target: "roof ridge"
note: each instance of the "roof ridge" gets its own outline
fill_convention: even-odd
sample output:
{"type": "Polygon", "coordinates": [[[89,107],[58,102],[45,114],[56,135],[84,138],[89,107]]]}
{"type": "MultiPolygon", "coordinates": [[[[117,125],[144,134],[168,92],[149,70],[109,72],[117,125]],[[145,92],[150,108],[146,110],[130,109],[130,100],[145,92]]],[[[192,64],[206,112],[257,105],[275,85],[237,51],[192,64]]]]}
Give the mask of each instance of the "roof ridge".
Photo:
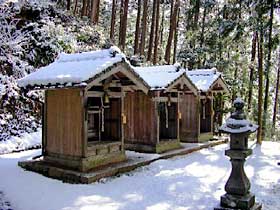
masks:
{"type": "Polygon", "coordinates": [[[113,57],[115,57],[117,53],[119,55],[117,56],[123,57],[123,56],[120,50],[115,46],[113,46],[108,49],[102,49],[94,51],[83,52],[73,53],[65,53],[63,52],[59,54],[55,62],[59,63],[70,62],[85,61],[90,60],[103,59],[113,57]]]}

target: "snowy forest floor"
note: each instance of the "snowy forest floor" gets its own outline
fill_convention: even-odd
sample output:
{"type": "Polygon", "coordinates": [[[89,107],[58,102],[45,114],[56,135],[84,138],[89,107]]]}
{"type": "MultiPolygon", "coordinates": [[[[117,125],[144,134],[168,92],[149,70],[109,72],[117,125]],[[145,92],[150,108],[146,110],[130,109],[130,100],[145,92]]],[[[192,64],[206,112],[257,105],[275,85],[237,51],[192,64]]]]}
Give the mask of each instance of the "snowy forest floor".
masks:
{"type": "Polygon", "coordinates": [[[42,135],[42,131],[40,128],[37,132],[29,133],[25,133],[20,137],[18,137],[14,136],[9,139],[4,141],[0,141],[0,155],[3,154],[9,153],[22,151],[30,149],[41,148],[42,135]]]}
{"type": "MultiPolygon", "coordinates": [[[[220,197],[224,192],[224,185],[229,175],[231,166],[228,159],[224,154],[224,150],[229,146],[225,145],[221,145],[213,148],[205,149],[199,151],[188,155],[165,160],[160,160],[153,163],[148,166],[140,168],[132,172],[116,177],[104,179],[97,183],[86,185],[67,184],[60,181],[51,179],[35,173],[26,171],[17,166],[17,161],[22,160],[30,159],[34,156],[40,154],[41,150],[33,150],[3,155],[0,156],[0,188],[5,194],[4,198],[8,198],[12,205],[13,209],[20,210],[40,209],[45,210],[93,209],[106,210],[174,210],[213,209],[213,207],[218,205],[220,197]]],[[[257,146],[254,147],[253,155],[247,161],[245,170],[252,183],[251,191],[255,193],[257,201],[262,203],[265,210],[280,210],[280,166],[276,164],[280,161],[280,143],[274,142],[264,142],[261,147],[257,146]]]]}

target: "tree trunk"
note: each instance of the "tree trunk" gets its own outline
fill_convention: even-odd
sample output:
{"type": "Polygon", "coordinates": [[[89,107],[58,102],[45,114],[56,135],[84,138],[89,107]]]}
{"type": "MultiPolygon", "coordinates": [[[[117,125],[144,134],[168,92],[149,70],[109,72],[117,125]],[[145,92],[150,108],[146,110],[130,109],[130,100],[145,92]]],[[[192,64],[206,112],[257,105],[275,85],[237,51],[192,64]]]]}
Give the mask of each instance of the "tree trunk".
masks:
{"type": "Polygon", "coordinates": [[[164,27],[165,13],[165,6],[163,3],[161,18],[162,16],[161,20],[160,31],[160,46],[164,45],[163,44],[163,33],[164,27]]]}
{"type": "Polygon", "coordinates": [[[110,39],[113,43],[114,41],[114,36],[115,28],[115,24],[116,8],[116,0],[112,0],[112,7],[111,18],[111,22],[110,35],[110,39]]]}
{"type": "Polygon", "coordinates": [[[71,0],[67,0],[67,5],[66,6],[68,11],[70,11],[71,5],[71,0]]]}
{"type": "Polygon", "coordinates": [[[173,52],[173,64],[176,63],[177,46],[178,38],[178,34],[179,22],[180,10],[179,8],[177,13],[176,17],[177,15],[176,25],[174,33],[174,37],[173,52]]]}
{"type": "MultiPolygon", "coordinates": [[[[236,88],[239,88],[237,87],[233,87],[232,94],[232,104],[233,102],[236,98],[237,97],[236,94],[237,90],[236,92],[236,88]]],[[[238,68],[236,63],[235,63],[234,78],[237,79],[238,73],[238,68]]]]}
{"type": "Polygon", "coordinates": [[[256,54],[256,46],[258,37],[257,36],[257,32],[254,32],[252,42],[251,55],[251,59],[249,68],[250,68],[249,80],[248,97],[248,110],[250,113],[252,101],[253,82],[254,69],[254,65],[256,54]]]}
{"type": "Polygon", "coordinates": [[[87,15],[87,0],[83,0],[82,7],[81,15],[82,17],[87,15]]]}
{"type": "MultiPolygon", "coordinates": [[[[186,31],[191,30],[189,29],[193,28],[193,10],[189,8],[186,12],[185,16],[186,15],[185,19],[186,17],[186,31]]],[[[192,1],[189,1],[189,4],[192,4],[190,2],[192,1]]],[[[187,4],[186,7],[188,7],[187,4]]],[[[191,5],[189,5],[190,8],[191,5]]]]}
{"type": "Polygon", "coordinates": [[[91,10],[92,0],[87,0],[87,15],[89,18],[91,14],[91,10]]]}
{"type": "Polygon", "coordinates": [[[205,22],[207,10],[205,6],[203,13],[202,23],[200,39],[200,47],[202,47],[204,43],[204,38],[205,26],[205,22]]]}
{"type": "Polygon", "coordinates": [[[73,14],[74,12],[74,15],[76,15],[77,9],[78,0],[75,0],[74,10],[73,14]]]}
{"type": "Polygon", "coordinates": [[[122,41],[123,31],[122,32],[123,25],[123,21],[124,7],[124,0],[121,0],[120,7],[120,17],[119,32],[119,46],[121,46],[122,41]]]}
{"type": "Polygon", "coordinates": [[[174,0],[170,0],[170,21],[169,19],[170,23],[171,26],[172,18],[171,19],[172,15],[174,8],[173,9],[174,5],[174,0]]]}
{"type": "Polygon", "coordinates": [[[174,7],[174,11],[172,12],[171,21],[170,25],[168,38],[165,54],[165,60],[167,63],[168,64],[170,63],[171,49],[171,47],[173,39],[174,33],[176,26],[176,21],[177,13],[179,8],[180,2],[180,0],[176,0],[174,7]]]}
{"type": "Polygon", "coordinates": [[[153,0],[152,15],[151,25],[150,32],[150,36],[148,50],[147,61],[151,61],[152,55],[153,46],[154,42],[155,25],[156,11],[156,6],[157,0],[153,0]]]}
{"type": "Polygon", "coordinates": [[[148,0],[144,0],[143,7],[142,24],[141,23],[142,29],[141,35],[140,50],[140,55],[144,55],[145,44],[146,38],[147,21],[147,16],[148,4],[148,0]]]}
{"type": "Polygon", "coordinates": [[[127,20],[128,10],[128,6],[129,0],[125,0],[124,3],[124,12],[122,18],[122,27],[121,29],[122,31],[120,39],[120,46],[121,50],[124,50],[125,48],[126,37],[127,25],[127,20]]]}
{"type": "Polygon", "coordinates": [[[158,52],[159,36],[159,27],[160,11],[160,0],[156,0],[156,19],[155,34],[155,40],[154,49],[153,62],[154,66],[157,62],[158,52]]]}
{"type": "Polygon", "coordinates": [[[200,0],[196,0],[195,5],[194,12],[195,10],[194,19],[194,29],[197,29],[199,20],[200,6],[200,0]]]}
{"type": "Polygon", "coordinates": [[[134,54],[138,54],[139,52],[139,43],[140,27],[141,11],[141,4],[142,4],[141,0],[138,0],[137,11],[136,27],[135,32],[134,47],[134,54]]]}
{"type": "Polygon", "coordinates": [[[97,24],[98,23],[99,15],[99,8],[100,0],[92,0],[91,7],[91,14],[90,19],[93,24],[97,24]]]}
{"type": "Polygon", "coordinates": [[[262,129],[263,131],[262,122],[262,118],[263,100],[263,29],[261,25],[259,40],[258,43],[258,80],[259,84],[258,95],[258,123],[259,127],[257,135],[257,143],[260,144],[262,143],[262,129]]]}
{"type": "Polygon", "coordinates": [[[278,108],[279,102],[278,104],[279,98],[278,100],[279,96],[279,90],[280,80],[279,82],[280,78],[280,52],[279,50],[278,57],[278,64],[277,77],[275,89],[275,94],[274,107],[273,111],[272,128],[272,137],[275,133],[276,117],[277,116],[278,108]]]}
{"type": "Polygon", "coordinates": [[[264,106],[263,125],[263,136],[265,136],[266,127],[267,115],[268,109],[269,91],[269,79],[271,64],[272,38],[272,32],[273,20],[274,4],[274,0],[271,0],[270,16],[269,23],[269,30],[268,45],[268,49],[267,62],[265,72],[266,82],[265,89],[264,106]]]}

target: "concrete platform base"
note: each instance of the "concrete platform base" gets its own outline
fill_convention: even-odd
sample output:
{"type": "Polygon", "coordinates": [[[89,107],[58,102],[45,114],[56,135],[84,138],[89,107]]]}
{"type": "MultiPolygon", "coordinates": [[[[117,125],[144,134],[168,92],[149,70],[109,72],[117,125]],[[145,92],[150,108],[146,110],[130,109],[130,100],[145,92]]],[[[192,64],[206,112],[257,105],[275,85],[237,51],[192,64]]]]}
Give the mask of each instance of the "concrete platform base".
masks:
{"type": "Polygon", "coordinates": [[[149,154],[139,153],[128,151],[126,153],[127,160],[123,162],[105,166],[101,168],[86,172],[80,172],[59,166],[59,167],[41,159],[34,160],[30,161],[23,161],[18,163],[18,165],[27,170],[36,172],[41,174],[45,176],[61,180],[68,183],[81,183],[88,184],[99,180],[103,178],[108,177],[115,176],[119,174],[128,172],[133,170],[139,167],[147,165],[157,160],[171,158],[175,156],[184,155],[200,150],[204,148],[212,147],[218,145],[228,142],[227,140],[219,140],[210,142],[198,144],[182,144],[183,148],[166,152],[161,154],[149,154]]]}

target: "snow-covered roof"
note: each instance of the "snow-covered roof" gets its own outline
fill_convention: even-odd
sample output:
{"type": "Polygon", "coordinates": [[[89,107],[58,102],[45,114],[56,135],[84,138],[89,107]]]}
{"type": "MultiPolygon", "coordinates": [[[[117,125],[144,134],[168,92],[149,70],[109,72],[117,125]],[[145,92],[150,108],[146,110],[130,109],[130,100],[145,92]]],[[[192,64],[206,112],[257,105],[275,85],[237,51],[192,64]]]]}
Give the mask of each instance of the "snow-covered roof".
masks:
{"type": "Polygon", "coordinates": [[[109,49],[106,49],[88,52],[79,53],[71,54],[61,53],[55,61],[47,66],[41,68],[37,71],[26,76],[18,81],[18,85],[21,87],[32,86],[60,85],[73,86],[73,85],[80,86],[78,85],[84,86],[88,80],[94,77],[103,71],[107,69],[115,64],[120,62],[125,61],[125,56],[120,51],[117,47],[114,46],[109,49]]]}
{"type": "Polygon", "coordinates": [[[138,67],[134,67],[135,70],[151,88],[151,90],[161,89],[165,89],[169,85],[175,80],[183,74],[184,74],[185,70],[184,69],[180,69],[178,66],[174,65],[162,65],[160,66],[138,67]]]}
{"type": "Polygon", "coordinates": [[[221,73],[217,71],[216,67],[211,69],[199,69],[186,71],[186,74],[190,79],[196,86],[198,89],[204,92],[207,92],[215,82],[217,79],[221,77],[221,73]]]}

